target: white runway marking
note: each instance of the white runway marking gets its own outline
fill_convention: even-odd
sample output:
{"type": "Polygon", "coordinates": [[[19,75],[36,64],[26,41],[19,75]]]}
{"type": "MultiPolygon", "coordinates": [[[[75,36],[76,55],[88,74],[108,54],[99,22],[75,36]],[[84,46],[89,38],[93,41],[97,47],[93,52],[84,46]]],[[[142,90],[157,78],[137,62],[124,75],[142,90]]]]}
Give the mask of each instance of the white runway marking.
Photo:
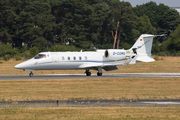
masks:
{"type": "Polygon", "coordinates": [[[141,103],[150,104],[156,104],[165,105],[170,104],[170,105],[174,104],[175,105],[180,104],[180,102],[143,102],[141,103]]]}

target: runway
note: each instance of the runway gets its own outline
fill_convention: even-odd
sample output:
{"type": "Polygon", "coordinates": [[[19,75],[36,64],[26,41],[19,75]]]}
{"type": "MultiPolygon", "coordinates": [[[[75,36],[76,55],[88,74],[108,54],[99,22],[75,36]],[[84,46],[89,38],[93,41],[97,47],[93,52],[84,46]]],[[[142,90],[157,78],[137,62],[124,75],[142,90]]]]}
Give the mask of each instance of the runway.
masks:
{"type": "Polygon", "coordinates": [[[174,77],[180,77],[180,73],[118,73],[114,74],[103,74],[103,76],[98,76],[95,74],[90,75],[92,76],[87,76],[84,74],[48,74],[34,75],[33,77],[29,77],[29,75],[0,75],[0,80],[20,80],[37,79],[85,79],[102,78],[157,78],[174,77]]]}
{"type": "Polygon", "coordinates": [[[19,106],[24,107],[169,107],[180,106],[180,99],[164,99],[160,100],[150,99],[124,99],[120,100],[46,100],[28,101],[0,101],[0,107],[16,107],[14,106],[21,107],[19,106]]]}

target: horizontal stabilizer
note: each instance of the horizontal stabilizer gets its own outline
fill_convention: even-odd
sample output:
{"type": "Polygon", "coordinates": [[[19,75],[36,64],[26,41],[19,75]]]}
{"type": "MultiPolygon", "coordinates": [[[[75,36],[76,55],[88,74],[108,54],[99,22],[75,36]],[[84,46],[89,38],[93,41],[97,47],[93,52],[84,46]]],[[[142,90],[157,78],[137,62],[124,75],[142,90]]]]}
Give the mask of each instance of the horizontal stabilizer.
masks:
{"type": "Polygon", "coordinates": [[[139,55],[137,59],[135,59],[139,62],[151,62],[156,61],[150,56],[152,55],[139,55]]]}

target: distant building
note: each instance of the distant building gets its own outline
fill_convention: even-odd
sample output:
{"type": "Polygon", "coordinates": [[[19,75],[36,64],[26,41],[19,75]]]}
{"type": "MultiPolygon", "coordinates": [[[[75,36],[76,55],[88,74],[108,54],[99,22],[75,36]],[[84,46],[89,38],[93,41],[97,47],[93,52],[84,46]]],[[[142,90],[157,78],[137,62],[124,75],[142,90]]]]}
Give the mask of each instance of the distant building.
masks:
{"type": "Polygon", "coordinates": [[[180,7],[170,7],[176,10],[180,13],[180,7]]]}

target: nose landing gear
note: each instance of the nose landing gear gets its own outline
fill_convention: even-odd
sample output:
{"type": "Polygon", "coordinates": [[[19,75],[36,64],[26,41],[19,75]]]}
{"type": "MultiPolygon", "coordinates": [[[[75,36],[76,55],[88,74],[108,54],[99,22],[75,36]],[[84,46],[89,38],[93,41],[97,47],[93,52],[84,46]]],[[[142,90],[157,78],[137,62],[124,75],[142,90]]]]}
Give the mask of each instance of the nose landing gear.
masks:
{"type": "Polygon", "coordinates": [[[30,72],[29,75],[29,77],[33,77],[33,72],[30,72]]]}
{"type": "Polygon", "coordinates": [[[99,66],[97,76],[102,76],[102,68],[100,67],[99,66]]]}

